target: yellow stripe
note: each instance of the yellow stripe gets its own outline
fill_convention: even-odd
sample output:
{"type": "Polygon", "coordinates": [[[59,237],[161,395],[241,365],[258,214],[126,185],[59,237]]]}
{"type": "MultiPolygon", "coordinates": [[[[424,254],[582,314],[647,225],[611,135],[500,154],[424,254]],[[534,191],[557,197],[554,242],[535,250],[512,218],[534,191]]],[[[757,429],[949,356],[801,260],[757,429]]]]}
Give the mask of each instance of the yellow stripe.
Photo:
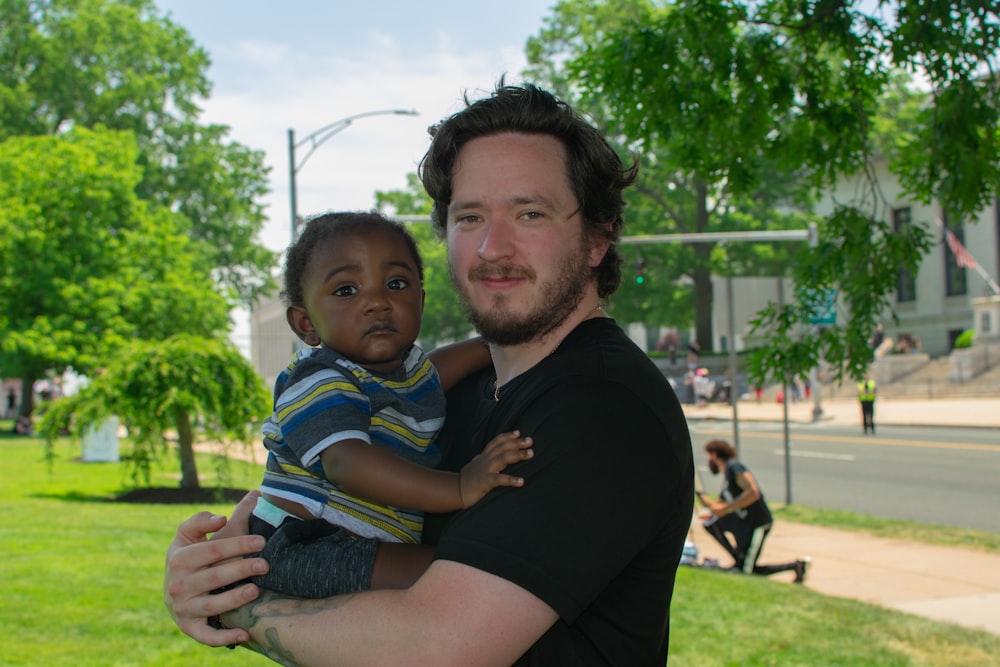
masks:
{"type": "Polygon", "coordinates": [[[415,444],[424,449],[429,445],[432,439],[418,437],[411,431],[407,428],[395,422],[388,421],[382,417],[373,416],[371,420],[371,427],[381,427],[381,428],[392,432],[406,440],[415,444]]]}
{"type": "Polygon", "coordinates": [[[278,419],[282,420],[286,418],[288,414],[293,412],[315,400],[317,396],[335,391],[341,391],[356,395],[360,395],[358,388],[352,383],[345,381],[335,381],[324,383],[319,385],[312,391],[298,400],[294,403],[290,404],[278,413],[278,419]]]}

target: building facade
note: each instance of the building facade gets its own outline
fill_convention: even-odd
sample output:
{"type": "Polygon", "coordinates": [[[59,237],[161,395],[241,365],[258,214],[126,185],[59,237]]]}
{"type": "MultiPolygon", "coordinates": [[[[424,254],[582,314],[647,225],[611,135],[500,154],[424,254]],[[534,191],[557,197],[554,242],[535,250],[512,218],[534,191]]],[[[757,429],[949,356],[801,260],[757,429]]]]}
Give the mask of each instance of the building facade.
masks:
{"type": "MultiPolygon", "coordinates": [[[[819,203],[816,210],[821,216],[831,213],[835,202],[877,212],[896,231],[911,225],[920,225],[929,232],[933,245],[915,274],[900,269],[895,291],[891,296],[891,311],[884,312],[882,320],[886,335],[897,342],[901,334],[915,337],[923,351],[934,357],[949,354],[957,336],[976,325],[973,300],[994,294],[990,281],[996,284],[1000,262],[1000,202],[997,198],[969,221],[944,221],[940,205],[926,205],[908,198],[884,162],[872,166],[879,187],[873,189],[862,176],[842,179],[835,189],[819,203]],[[959,244],[953,248],[946,240],[945,225],[953,232],[959,244]]],[[[769,278],[733,278],[733,307],[736,350],[742,350],[754,343],[748,322],[768,303],[792,298],[792,282],[769,278]]],[[[728,350],[729,314],[726,277],[715,277],[714,282],[714,325],[716,350],[728,350]]],[[[838,304],[838,317],[847,312],[843,304],[838,304]]]]}

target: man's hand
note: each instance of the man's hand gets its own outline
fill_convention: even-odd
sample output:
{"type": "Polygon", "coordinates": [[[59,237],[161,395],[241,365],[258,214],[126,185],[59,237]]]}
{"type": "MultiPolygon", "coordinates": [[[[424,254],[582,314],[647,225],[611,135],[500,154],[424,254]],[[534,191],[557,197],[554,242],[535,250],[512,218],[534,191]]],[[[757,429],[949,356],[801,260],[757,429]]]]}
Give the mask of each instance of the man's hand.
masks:
{"type": "Polygon", "coordinates": [[[207,619],[239,607],[257,597],[260,593],[256,586],[247,584],[216,595],[211,592],[252,576],[267,573],[267,562],[260,558],[246,559],[241,557],[261,551],[265,542],[262,537],[247,534],[248,519],[260,493],[251,492],[237,505],[229,522],[224,516],[200,512],[182,523],[168,549],[164,580],[164,601],[175,623],[185,634],[209,646],[221,646],[242,643],[250,639],[250,635],[243,629],[218,630],[208,625],[207,619]]]}

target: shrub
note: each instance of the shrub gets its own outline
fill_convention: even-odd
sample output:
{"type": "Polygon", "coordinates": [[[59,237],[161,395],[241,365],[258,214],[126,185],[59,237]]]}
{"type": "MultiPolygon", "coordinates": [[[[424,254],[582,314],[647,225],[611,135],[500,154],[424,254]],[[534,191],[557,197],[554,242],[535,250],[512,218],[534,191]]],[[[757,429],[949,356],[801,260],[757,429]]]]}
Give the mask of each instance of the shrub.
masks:
{"type": "Polygon", "coordinates": [[[954,344],[954,349],[965,349],[971,347],[975,333],[973,329],[967,329],[956,338],[954,344]]]}

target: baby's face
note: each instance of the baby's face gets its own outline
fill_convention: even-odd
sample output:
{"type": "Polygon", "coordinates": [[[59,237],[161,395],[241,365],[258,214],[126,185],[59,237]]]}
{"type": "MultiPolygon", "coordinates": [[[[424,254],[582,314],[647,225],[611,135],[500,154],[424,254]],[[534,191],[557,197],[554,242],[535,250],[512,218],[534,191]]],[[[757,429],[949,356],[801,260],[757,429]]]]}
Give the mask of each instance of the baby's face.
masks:
{"type": "Polygon", "coordinates": [[[378,231],[364,234],[342,237],[322,248],[317,248],[309,263],[304,286],[305,307],[322,345],[336,351],[362,366],[376,372],[386,372],[396,368],[419,334],[424,296],[417,264],[407,244],[395,234],[378,231]]]}

